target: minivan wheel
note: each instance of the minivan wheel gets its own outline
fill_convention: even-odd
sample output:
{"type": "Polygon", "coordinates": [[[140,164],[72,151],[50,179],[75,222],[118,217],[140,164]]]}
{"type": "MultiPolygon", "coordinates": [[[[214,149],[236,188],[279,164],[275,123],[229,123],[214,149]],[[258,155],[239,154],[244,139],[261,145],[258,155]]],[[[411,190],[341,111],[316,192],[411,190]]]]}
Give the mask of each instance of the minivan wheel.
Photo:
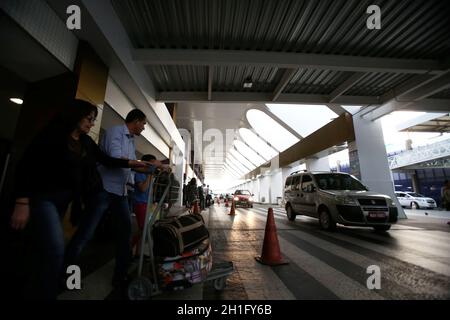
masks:
{"type": "Polygon", "coordinates": [[[330,214],[326,209],[322,209],[320,212],[319,217],[319,222],[322,229],[329,231],[335,230],[336,228],[336,223],[332,218],[330,214]]]}
{"type": "Polygon", "coordinates": [[[389,230],[391,227],[391,225],[383,225],[381,226],[375,226],[373,227],[375,230],[376,231],[384,232],[389,230]]]}
{"type": "Polygon", "coordinates": [[[295,221],[296,216],[293,211],[291,206],[289,205],[287,205],[286,209],[287,217],[289,221],[295,221]]]}
{"type": "Polygon", "coordinates": [[[415,210],[420,208],[418,204],[416,202],[412,202],[411,205],[411,209],[414,209],[415,210]]]}

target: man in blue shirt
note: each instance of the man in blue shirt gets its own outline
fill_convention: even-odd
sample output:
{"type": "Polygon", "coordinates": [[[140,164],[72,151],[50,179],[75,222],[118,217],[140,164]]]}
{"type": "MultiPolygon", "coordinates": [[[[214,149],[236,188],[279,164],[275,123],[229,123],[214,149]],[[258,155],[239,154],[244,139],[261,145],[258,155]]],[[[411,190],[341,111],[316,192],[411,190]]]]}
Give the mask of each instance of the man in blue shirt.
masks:
{"type": "MultiPolygon", "coordinates": [[[[92,200],[95,204],[95,208],[92,213],[81,222],[79,227],[68,246],[66,260],[68,264],[72,263],[76,261],[83,248],[92,237],[102,217],[109,207],[117,223],[116,263],[112,282],[113,286],[121,289],[125,289],[127,284],[127,276],[131,255],[131,215],[128,200],[127,187],[127,183],[134,183],[134,175],[131,169],[112,169],[99,165],[98,170],[102,178],[104,191],[94,196],[92,200]]],[[[145,115],[141,110],[135,109],[127,115],[125,124],[113,127],[107,130],[100,144],[100,148],[107,154],[112,157],[136,160],[136,153],[134,136],[139,136],[145,128],[147,120],[145,115]]],[[[158,161],[154,160],[152,164],[159,167],[162,164],[158,161]]]]}

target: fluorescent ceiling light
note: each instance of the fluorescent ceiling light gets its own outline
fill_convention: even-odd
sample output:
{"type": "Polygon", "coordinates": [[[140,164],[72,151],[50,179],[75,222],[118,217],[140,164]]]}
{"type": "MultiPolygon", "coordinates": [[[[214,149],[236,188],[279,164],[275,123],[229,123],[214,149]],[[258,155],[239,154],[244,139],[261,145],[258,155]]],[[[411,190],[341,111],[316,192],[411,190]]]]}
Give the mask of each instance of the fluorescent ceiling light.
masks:
{"type": "Polygon", "coordinates": [[[22,100],[24,99],[16,98],[10,98],[10,101],[16,104],[21,105],[22,105],[24,101],[22,100]]]}

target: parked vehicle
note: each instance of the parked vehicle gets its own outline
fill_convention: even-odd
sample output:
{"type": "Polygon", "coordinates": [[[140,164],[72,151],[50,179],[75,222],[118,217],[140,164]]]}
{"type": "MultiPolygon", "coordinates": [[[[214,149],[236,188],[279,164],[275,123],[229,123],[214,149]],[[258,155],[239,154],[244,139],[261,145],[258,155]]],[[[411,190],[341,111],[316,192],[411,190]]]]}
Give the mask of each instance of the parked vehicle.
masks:
{"type": "Polygon", "coordinates": [[[402,206],[403,207],[409,207],[412,209],[433,209],[437,207],[436,201],[432,198],[426,197],[420,194],[412,192],[401,192],[395,191],[397,198],[402,206]]]}
{"type": "Polygon", "coordinates": [[[388,231],[393,223],[397,222],[398,216],[398,210],[393,201],[389,196],[370,191],[355,177],[346,173],[316,172],[303,171],[293,173],[286,179],[285,186],[284,203],[288,219],[293,222],[297,215],[305,215],[319,219],[320,225],[325,230],[334,230],[337,223],[349,226],[360,226],[371,227],[379,231],[388,231]]]}
{"type": "Polygon", "coordinates": [[[243,206],[251,208],[253,208],[253,194],[249,193],[251,192],[247,190],[236,190],[233,194],[234,198],[235,206],[243,206]]]}

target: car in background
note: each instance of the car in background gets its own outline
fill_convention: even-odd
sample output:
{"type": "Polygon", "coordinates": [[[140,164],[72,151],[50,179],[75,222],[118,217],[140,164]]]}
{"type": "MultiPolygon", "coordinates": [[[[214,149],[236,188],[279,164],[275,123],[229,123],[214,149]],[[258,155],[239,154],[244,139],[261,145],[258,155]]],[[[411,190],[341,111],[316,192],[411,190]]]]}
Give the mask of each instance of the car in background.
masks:
{"type": "Polygon", "coordinates": [[[247,190],[237,190],[233,193],[233,197],[235,204],[236,208],[238,206],[244,206],[249,208],[253,208],[253,194],[249,193],[251,192],[247,190]]]}
{"type": "Polygon", "coordinates": [[[400,203],[402,207],[409,207],[412,209],[432,209],[437,208],[437,205],[435,200],[433,199],[414,192],[406,192],[396,191],[395,193],[399,202],[400,203]]]}
{"type": "Polygon", "coordinates": [[[304,215],[319,219],[320,226],[325,230],[334,230],[337,223],[348,226],[354,226],[371,227],[378,231],[387,231],[398,219],[398,210],[394,202],[389,196],[371,191],[352,175],[345,173],[321,172],[311,172],[306,170],[293,173],[286,179],[283,202],[286,210],[288,220],[293,221],[297,215],[304,215]]]}

